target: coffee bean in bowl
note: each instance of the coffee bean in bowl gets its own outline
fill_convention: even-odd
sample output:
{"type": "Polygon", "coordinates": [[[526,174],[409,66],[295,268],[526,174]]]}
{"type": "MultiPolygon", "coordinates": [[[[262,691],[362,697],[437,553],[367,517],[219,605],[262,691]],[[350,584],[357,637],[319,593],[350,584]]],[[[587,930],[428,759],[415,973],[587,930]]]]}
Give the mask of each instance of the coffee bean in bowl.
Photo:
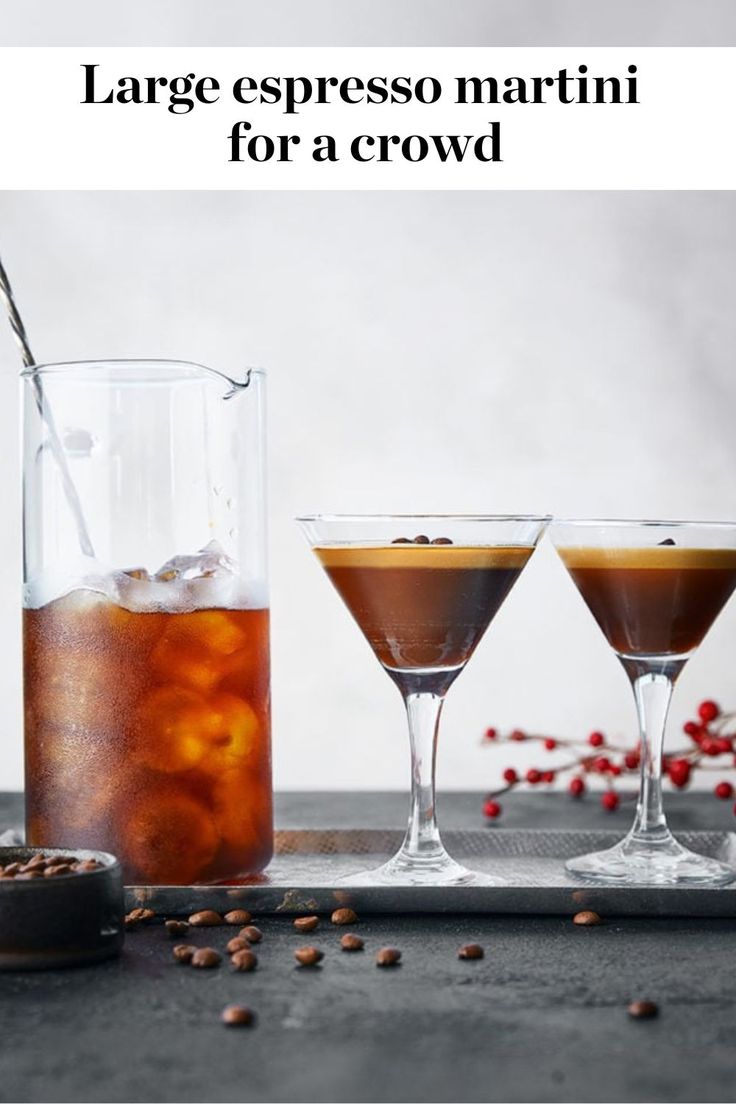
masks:
{"type": "Polygon", "coordinates": [[[96,962],[117,955],[122,947],[125,909],[121,868],[116,858],[106,852],[34,847],[0,847],[0,970],[41,969],[96,962]]]}

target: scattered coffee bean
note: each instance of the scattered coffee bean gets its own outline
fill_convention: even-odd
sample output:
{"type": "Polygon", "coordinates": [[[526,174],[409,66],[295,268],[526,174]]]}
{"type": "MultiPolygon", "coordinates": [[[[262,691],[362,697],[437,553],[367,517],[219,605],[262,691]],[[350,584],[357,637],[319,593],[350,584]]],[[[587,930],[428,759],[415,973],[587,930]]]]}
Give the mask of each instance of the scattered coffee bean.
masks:
{"type": "Polygon", "coordinates": [[[352,933],[346,933],[341,937],[340,942],[342,950],[348,952],[355,952],[363,950],[364,946],[363,940],[358,936],[352,933]]]}
{"type": "Polygon", "coordinates": [[[300,966],[307,967],[313,967],[318,965],[324,957],[324,953],[317,948],[310,946],[299,948],[293,953],[300,966]]]}
{"type": "Polygon", "coordinates": [[[331,921],[334,925],[342,926],[352,924],[358,922],[358,915],[350,908],[340,908],[332,912],[331,921]]]}
{"type": "Polygon", "coordinates": [[[261,942],[263,935],[260,929],[253,925],[249,925],[241,929],[239,935],[250,943],[257,943],[261,942]]]}
{"type": "Polygon", "coordinates": [[[202,927],[219,926],[223,924],[223,917],[217,912],[213,910],[202,910],[190,915],[189,920],[190,925],[197,927],[202,927]]]}
{"type": "Polygon", "coordinates": [[[221,1019],[223,1023],[229,1026],[251,1026],[254,1022],[254,1014],[249,1008],[239,1005],[229,1005],[221,1012],[221,1019]]]}
{"type": "Polygon", "coordinates": [[[484,958],[484,948],[480,945],[475,943],[472,943],[461,946],[458,952],[458,958],[465,960],[478,960],[484,958]]]}
{"type": "Polygon", "coordinates": [[[127,918],[131,919],[134,922],[140,923],[149,921],[155,918],[155,912],[148,908],[139,907],[134,909],[129,913],[127,918]]]}
{"type": "Polygon", "coordinates": [[[434,545],[451,545],[454,543],[451,539],[444,537],[434,538],[431,542],[434,545]]]}
{"type": "Polygon", "coordinates": [[[584,910],[577,913],[573,916],[573,924],[580,926],[593,926],[602,924],[602,919],[598,913],[590,910],[584,910]]]}
{"type": "Polygon", "coordinates": [[[315,930],[319,924],[319,918],[316,916],[305,916],[297,918],[293,921],[294,928],[301,932],[307,932],[315,930]]]}
{"type": "Polygon", "coordinates": [[[390,543],[394,544],[410,544],[413,542],[408,538],[400,537],[395,539],[390,543]]]}
{"type": "Polygon", "coordinates": [[[628,1007],[628,1013],[631,1018],[652,1018],[657,1016],[659,1011],[657,1004],[649,1000],[637,1000],[630,1003],[628,1007]]]}
{"type": "Polygon", "coordinates": [[[235,909],[226,913],[223,918],[226,924],[237,926],[250,924],[252,917],[251,913],[243,909],[235,909]]]}
{"type": "Polygon", "coordinates": [[[172,953],[177,962],[184,963],[190,963],[197,948],[195,946],[184,944],[177,944],[172,949],[172,953]]]}
{"type": "Polygon", "coordinates": [[[414,537],[413,543],[418,544],[429,544],[430,542],[429,538],[425,534],[421,534],[414,537]]]}
{"type": "Polygon", "coordinates": [[[184,935],[188,933],[190,926],[186,921],[171,919],[165,921],[165,928],[167,932],[172,938],[180,935],[184,935]]]}
{"type": "Polygon", "coordinates": [[[196,968],[210,969],[216,967],[220,964],[222,956],[215,949],[208,947],[196,949],[191,958],[191,965],[196,968]]]}
{"type": "Polygon", "coordinates": [[[396,966],[399,962],[401,958],[401,951],[393,947],[383,947],[376,953],[376,965],[379,967],[389,967],[396,966]]]}
{"type": "Polygon", "coordinates": [[[240,972],[250,972],[256,969],[258,962],[257,956],[249,949],[241,949],[232,954],[231,961],[233,968],[240,972]]]}
{"type": "Polygon", "coordinates": [[[250,949],[250,943],[241,936],[236,936],[229,940],[226,947],[228,954],[234,954],[240,951],[245,951],[250,949]]]}

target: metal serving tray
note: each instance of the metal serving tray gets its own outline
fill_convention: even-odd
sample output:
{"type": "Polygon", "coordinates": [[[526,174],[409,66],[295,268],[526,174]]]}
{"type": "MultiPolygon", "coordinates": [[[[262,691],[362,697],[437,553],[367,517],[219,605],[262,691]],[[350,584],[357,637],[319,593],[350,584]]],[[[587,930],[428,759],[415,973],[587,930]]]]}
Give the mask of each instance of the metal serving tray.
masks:
{"type": "MultiPolygon", "coordinates": [[[[455,887],[377,886],[352,887],[344,881],[351,874],[378,866],[396,852],[402,838],[402,832],[365,829],[313,829],[277,831],[275,857],[264,876],[244,884],[181,886],[131,886],[126,889],[127,908],[145,905],[164,915],[185,915],[205,907],[225,911],[239,906],[260,914],[326,912],[339,905],[350,905],[360,913],[495,913],[572,914],[582,909],[592,909],[608,916],[661,916],[736,917],[736,882],[726,887],[705,888],[602,886],[586,884],[565,873],[564,863],[569,857],[610,846],[620,840],[620,833],[603,831],[485,830],[446,832],[443,837],[449,852],[458,860],[481,872],[493,873],[506,881],[504,885],[455,887]]],[[[736,867],[736,832],[678,832],[683,845],[736,867]]]]}

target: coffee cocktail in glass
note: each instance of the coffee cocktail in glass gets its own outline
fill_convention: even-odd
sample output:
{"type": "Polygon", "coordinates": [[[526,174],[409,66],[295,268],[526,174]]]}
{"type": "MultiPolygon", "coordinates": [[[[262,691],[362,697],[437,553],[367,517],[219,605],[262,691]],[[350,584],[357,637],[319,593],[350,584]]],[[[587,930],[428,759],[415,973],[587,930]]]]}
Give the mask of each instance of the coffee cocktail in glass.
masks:
{"type": "Polygon", "coordinates": [[[634,825],[624,840],[611,849],[570,859],[566,867],[583,878],[631,884],[709,885],[732,881],[736,872],[714,858],[696,854],[682,846],[669,831],[663,810],[661,774],[665,725],[674,683],[736,587],[736,524],[647,521],[554,521],[549,532],[566,569],[624,668],[634,690],[640,730],[641,772],[639,797],[634,825]]]}
{"type": "Polygon", "coordinates": [[[361,877],[368,884],[454,885],[472,883],[478,876],[451,859],[440,840],[435,813],[435,761],[438,727],[445,695],[474,652],[482,636],[527,563],[549,519],[542,517],[517,517],[418,515],[368,516],[326,515],[298,518],[320,562],[377,657],[401,693],[407,711],[411,749],[412,786],[409,825],[401,850],[386,865],[361,877]]]}
{"type": "Polygon", "coordinates": [[[24,494],[24,635],[27,838],[32,845],[103,849],[120,857],[128,884],[181,884],[237,880],[261,872],[272,854],[269,645],[264,506],[263,373],[251,370],[239,383],[199,365],[178,362],[106,361],[42,366],[26,372],[24,494]]]}

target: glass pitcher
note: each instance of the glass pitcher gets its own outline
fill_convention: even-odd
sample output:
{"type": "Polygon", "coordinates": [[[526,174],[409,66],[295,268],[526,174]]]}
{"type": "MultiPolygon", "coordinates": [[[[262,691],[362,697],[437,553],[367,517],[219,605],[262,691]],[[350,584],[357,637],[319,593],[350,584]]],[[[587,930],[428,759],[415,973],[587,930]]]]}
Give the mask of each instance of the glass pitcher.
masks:
{"type": "Polygon", "coordinates": [[[112,851],[120,858],[128,884],[182,884],[232,881],[261,871],[271,858],[273,841],[270,730],[269,622],[266,561],[264,441],[264,373],[252,369],[241,382],[199,365],[173,361],[98,361],[37,366],[24,372],[24,638],[26,825],[30,845],[91,848],[112,851]]]}

